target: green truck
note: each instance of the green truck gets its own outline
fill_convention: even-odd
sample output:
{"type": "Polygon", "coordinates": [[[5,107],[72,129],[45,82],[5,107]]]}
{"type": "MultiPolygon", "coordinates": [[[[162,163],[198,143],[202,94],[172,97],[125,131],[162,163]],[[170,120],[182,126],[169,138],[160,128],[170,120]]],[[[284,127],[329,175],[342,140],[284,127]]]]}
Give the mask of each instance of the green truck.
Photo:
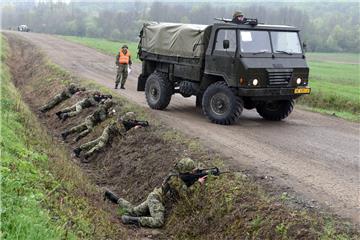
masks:
{"type": "Polygon", "coordinates": [[[228,125],[237,122],[244,108],[249,109],[255,109],[264,119],[276,121],[284,119],[292,112],[295,99],[304,94],[309,94],[311,90],[308,86],[309,69],[305,60],[304,47],[300,40],[299,29],[291,26],[257,24],[256,20],[245,24],[236,24],[229,22],[221,22],[210,25],[182,24],[178,23],[145,23],[140,33],[139,51],[138,55],[142,62],[142,72],[139,77],[137,91],[145,91],[147,103],[153,109],[161,110],[167,108],[173,94],[178,93],[185,97],[196,96],[196,105],[202,108],[204,115],[213,123],[228,125]]]}

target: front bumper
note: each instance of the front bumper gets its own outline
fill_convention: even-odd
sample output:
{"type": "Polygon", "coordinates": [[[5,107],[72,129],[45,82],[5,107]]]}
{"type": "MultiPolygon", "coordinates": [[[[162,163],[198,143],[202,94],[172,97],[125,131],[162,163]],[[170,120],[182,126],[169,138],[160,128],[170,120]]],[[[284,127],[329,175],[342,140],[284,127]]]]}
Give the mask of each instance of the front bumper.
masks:
{"type": "Polygon", "coordinates": [[[283,97],[290,98],[296,98],[302,95],[306,94],[310,94],[312,88],[308,87],[295,88],[297,87],[290,88],[288,87],[286,88],[250,88],[252,89],[246,88],[238,88],[238,92],[239,96],[250,97],[265,97],[278,98],[276,97],[283,98],[283,97]]]}

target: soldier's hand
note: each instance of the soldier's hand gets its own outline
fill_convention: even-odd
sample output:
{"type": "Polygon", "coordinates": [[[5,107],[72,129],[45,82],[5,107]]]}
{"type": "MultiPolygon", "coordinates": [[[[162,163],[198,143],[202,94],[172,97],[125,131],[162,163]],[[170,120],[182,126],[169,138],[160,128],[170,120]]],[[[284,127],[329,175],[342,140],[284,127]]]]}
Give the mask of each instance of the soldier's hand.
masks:
{"type": "Polygon", "coordinates": [[[207,177],[208,176],[205,176],[200,178],[199,177],[198,181],[200,184],[204,184],[207,177]]]}

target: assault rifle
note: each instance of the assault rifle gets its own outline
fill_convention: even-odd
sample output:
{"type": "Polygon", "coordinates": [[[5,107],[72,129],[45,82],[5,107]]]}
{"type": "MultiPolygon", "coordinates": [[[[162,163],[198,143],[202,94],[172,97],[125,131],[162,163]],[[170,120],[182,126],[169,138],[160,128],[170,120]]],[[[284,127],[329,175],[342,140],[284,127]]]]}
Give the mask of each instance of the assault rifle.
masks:
{"type": "Polygon", "coordinates": [[[128,121],[123,121],[123,124],[126,130],[127,131],[136,126],[146,127],[150,126],[149,125],[148,121],[144,121],[132,120],[126,120],[128,121]]]}
{"type": "Polygon", "coordinates": [[[97,102],[99,102],[104,99],[112,99],[112,95],[106,95],[102,94],[100,95],[95,95],[94,98],[97,102]]]}
{"type": "MultiPolygon", "coordinates": [[[[241,23],[236,23],[239,24],[245,24],[253,26],[255,26],[259,24],[258,21],[258,19],[252,18],[244,18],[243,22],[241,23]]],[[[231,19],[219,18],[215,18],[215,20],[224,22],[225,23],[234,23],[231,19]]],[[[261,24],[263,24],[262,22],[261,24]]]]}
{"type": "Polygon", "coordinates": [[[195,183],[199,179],[205,176],[211,175],[218,176],[221,174],[226,173],[230,173],[228,172],[220,172],[219,168],[215,167],[211,168],[205,169],[196,169],[194,172],[184,173],[179,174],[180,178],[184,181],[187,187],[189,187],[195,183]]]}

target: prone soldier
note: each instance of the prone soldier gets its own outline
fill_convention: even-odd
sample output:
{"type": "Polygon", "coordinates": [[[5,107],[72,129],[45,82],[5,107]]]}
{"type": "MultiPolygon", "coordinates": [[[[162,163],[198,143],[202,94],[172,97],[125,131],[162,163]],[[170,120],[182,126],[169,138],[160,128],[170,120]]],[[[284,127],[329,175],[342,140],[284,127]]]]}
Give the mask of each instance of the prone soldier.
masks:
{"type": "Polygon", "coordinates": [[[110,108],[115,104],[111,99],[107,99],[104,103],[104,104],[99,106],[95,111],[94,113],[86,117],[84,122],[83,123],[73,127],[61,133],[62,139],[65,140],[67,136],[73,133],[79,133],[78,137],[76,137],[75,141],[77,141],[89,134],[92,130],[94,126],[105,120],[108,115],[110,111],[110,108]]]}
{"type": "Polygon", "coordinates": [[[102,100],[110,98],[111,99],[112,99],[112,95],[101,95],[99,91],[95,91],[92,95],[84,99],[83,99],[72,106],[64,109],[56,113],[56,114],[60,120],[61,118],[64,122],[67,118],[76,116],[77,115],[83,110],[81,109],[88,108],[93,106],[97,106],[102,100]]]}
{"type": "MultiPolygon", "coordinates": [[[[164,180],[161,187],[155,188],[147,197],[145,201],[137,206],[132,205],[131,203],[122,198],[118,197],[109,191],[106,191],[104,197],[114,203],[118,204],[120,209],[125,210],[126,214],[121,217],[121,219],[124,224],[134,224],[146,227],[155,228],[163,226],[164,222],[165,208],[165,201],[171,197],[173,192],[177,195],[184,195],[189,186],[181,179],[180,175],[184,173],[191,173],[195,168],[195,162],[189,158],[183,158],[175,165],[174,169],[164,180]]],[[[204,183],[206,176],[196,179],[202,184],[204,183]]]]}
{"type": "Polygon", "coordinates": [[[97,152],[104,148],[107,144],[111,143],[112,139],[117,135],[119,135],[124,136],[127,131],[132,128],[136,128],[144,126],[142,125],[137,125],[133,124],[130,128],[126,128],[125,125],[128,122],[136,122],[136,118],[135,113],[131,112],[127,112],[124,116],[118,118],[118,120],[111,123],[105,128],[101,136],[94,140],[84,144],[74,149],[73,151],[76,157],[80,157],[80,153],[83,151],[87,151],[84,154],[84,158],[87,159],[96,152],[97,152]]]}
{"type": "Polygon", "coordinates": [[[57,105],[61,102],[71,97],[76,93],[80,91],[85,91],[85,88],[81,88],[77,86],[73,83],[72,83],[67,87],[60,93],[56,95],[51,99],[50,99],[48,103],[42,106],[40,109],[41,112],[46,112],[48,111],[57,105]]]}

